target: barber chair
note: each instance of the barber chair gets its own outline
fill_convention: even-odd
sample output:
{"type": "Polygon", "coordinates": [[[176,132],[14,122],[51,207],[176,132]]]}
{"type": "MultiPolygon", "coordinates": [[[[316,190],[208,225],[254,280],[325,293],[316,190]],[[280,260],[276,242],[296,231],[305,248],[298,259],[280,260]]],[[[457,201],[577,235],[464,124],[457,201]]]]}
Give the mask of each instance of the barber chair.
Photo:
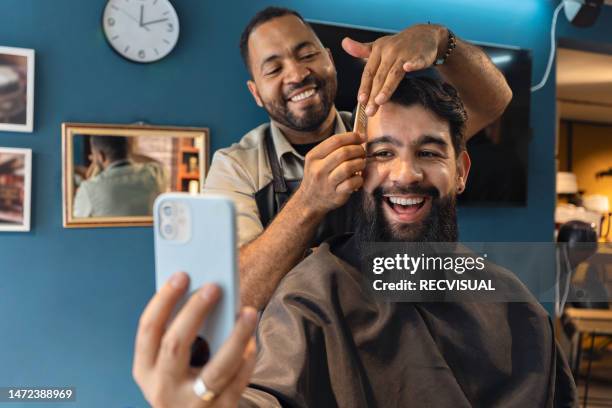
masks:
{"type": "Polygon", "coordinates": [[[593,256],[597,251],[597,232],[587,223],[580,221],[571,221],[561,225],[556,242],[566,244],[559,246],[560,256],[559,262],[560,276],[567,279],[565,287],[566,298],[570,299],[569,304],[575,308],[600,309],[609,309],[609,295],[603,283],[599,278],[597,269],[593,265],[589,265],[585,276],[574,280],[578,265],[593,256]]]}

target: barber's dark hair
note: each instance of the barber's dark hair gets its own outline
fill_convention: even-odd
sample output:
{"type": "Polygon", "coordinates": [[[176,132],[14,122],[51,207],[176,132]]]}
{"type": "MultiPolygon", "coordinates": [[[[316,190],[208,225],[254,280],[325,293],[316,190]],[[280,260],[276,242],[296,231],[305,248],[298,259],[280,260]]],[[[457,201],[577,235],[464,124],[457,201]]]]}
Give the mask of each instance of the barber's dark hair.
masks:
{"type": "Polygon", "coordinates": [[[128,142],[127,137],[119,136],[91,136],[91,145],[106,155],[110,161],[125,159],[128,157],[128,142]]]}
{"type": "Polygon", "coordinates": [[[308,24],[299,13],[291,9],[271,6],[259,11],[249,22],[243,31],[240,38],[240,54],[247,69],[250,73],[248,42],[251,32],[261,25],[275,18],[291,15],[295,16],[307,25],[310,26],[308,24]]]}
{"type": "Polygon", "coordinates": [[[464,138],[465,126],[467,119],[467,113],[461,100],[455,88],[449,84],[436,79],[425,77],[406,77],[400,83],[390,99],[391,102],[406,106],[418,104],[434,113],[440,118],[449,122],[451,137],[456,156],[465,149],[465,142],[464,138]]]}

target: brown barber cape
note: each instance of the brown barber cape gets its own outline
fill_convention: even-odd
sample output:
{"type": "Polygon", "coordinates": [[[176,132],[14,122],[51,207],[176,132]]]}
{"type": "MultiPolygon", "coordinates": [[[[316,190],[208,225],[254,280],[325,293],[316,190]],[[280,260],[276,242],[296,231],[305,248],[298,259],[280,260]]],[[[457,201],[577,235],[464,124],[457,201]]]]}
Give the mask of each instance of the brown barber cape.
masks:
{"type": "Polygon", "coordinates": [[[240,403],[241,407],[477,407],[575,407],[575,387],[566,362],[556,345],[548,314],[537,302],[528,303],[387,303],[375,299],[363,286],[360,273],[354,265],[355,244],[353,236],[345,235],[319,247],[284,278],[262,316],[257,335],[259,351],[254,376],[240,403]]]}

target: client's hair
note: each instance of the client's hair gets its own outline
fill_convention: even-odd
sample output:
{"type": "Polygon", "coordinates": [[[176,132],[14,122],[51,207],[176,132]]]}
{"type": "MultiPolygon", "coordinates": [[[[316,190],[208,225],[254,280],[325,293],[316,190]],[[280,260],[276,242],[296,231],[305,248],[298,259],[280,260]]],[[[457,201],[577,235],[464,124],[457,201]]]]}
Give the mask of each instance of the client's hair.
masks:
{"type": "Polygon", "coordinates": [[[434,113],[439,117],[449,122],[451,137],[456,156],[465,149],[465,142],[464,138],[465,124],[467,120],[467,114],[462,101],[454,87],[439,80],[427,77],[406,77],[401,81],[396,90],[391,97],[390,101],[400,105],[407,106],[418,104],[434,113]]]}

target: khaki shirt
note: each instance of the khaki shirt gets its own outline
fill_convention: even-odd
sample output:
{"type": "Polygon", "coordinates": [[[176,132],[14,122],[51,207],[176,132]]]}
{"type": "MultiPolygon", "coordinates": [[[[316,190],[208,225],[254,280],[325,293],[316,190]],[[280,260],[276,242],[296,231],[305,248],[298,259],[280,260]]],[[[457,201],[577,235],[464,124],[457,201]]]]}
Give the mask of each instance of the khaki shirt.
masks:
{"type": "MultiPolygon", "coordinates": [[[[214,155],[204,186],[204,194],[220,194],[230,197],[234,202],[236,207],[238,242],[239,247],[253,240],[263,232],[264,228],[260,219],[255,197],[256,193],[267,186],[273,179],[271,168],[266,153],[264,138],[267,128],[270,127],[272,137],[285,180],[302,180],[304,172],[304,157],[295,150],[279,128],[273,123],[265,123],[247,133],[238,143],[234,143],[230,147],[218,150],[214,155]]],[[[345,111],[337,114],[334,134],[347,132],[340,114],[347,119],[351,114],[345,111]]]]}

